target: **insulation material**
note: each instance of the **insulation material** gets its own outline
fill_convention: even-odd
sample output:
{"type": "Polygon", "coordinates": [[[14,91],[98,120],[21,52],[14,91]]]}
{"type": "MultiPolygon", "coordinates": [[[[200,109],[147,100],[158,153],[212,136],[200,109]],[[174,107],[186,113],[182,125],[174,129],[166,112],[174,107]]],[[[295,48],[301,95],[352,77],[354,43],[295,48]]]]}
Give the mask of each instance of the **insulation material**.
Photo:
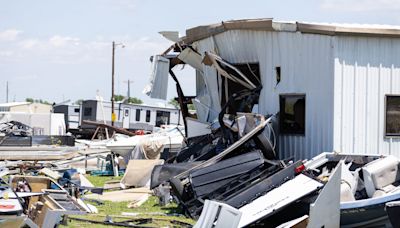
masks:
{"type": "Polygon", "coordinates": [[[159,55],[157,55],[153,57],[152,66],[152,71],[149,84],[144,87],[143,93],[144,93],[152,98],[163,99],[165,100],[167,97],[168,78],[169,70],[169,59],[166,58],[159,55]]]}
{"type": "Polygon", "coordinates": [[[141,187],[146,186],[146,185],[150,180],[151,173],[154,167],[154,166],[163,164],[165,162],[162,160],[130,160],[124,175],[120,182],[122,188],[135,187],[141,187]]]}

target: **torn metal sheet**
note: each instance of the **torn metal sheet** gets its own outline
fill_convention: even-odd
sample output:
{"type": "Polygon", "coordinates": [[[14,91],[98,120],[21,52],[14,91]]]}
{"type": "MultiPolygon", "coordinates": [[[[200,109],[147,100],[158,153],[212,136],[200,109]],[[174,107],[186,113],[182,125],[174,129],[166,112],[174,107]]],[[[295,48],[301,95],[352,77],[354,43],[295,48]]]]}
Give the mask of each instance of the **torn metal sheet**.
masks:
{"type": "Polygon", "coordinates": [[[197,137],[200,136],[204,135],[211,134],[211,127],[209,123],[205,123],[193,118],[188,117],[186,118],[187,126],[187,138],[197,137]]]}
{"type": "Polygon", "coordinates": [[[318,227],[333,228],[340,227],[340,191],[342,172],[342,167],[345,163],[340,162],[324,187],[313,204],[310,205],[309,219],[308,228],[318,227]]]}
{"type": "Polygon", "coordinates": [[[286,182],[279,187],[272,190],[265,195],[258,198],[254,201],[238,209],[242,212],[242,216],[240,222],[239,227],[244,227],[284,207],[308,194],[315,191],[323,186],[323,184],[303,174],[300,174],[293,179],[286,182]]]}
{"type": "Polygon", "coordinates": [[[178,56],[178,58],[187,64],[188,64],[198,71],[203,72],[202,60],[202,56],[201,55],[190,48],[188,47],[189,48],[185,48],[178,56]]]}
{"type": "Polygon", "coordinates": [[[230,182],[242,174],[246,173],[260,166],[264,163],[264,159],[260,151],[253,151],[224,160],[217,163],[194,171],[190,173],[189,178],[191,182],[191,187],[193,191],[197,198],[201,197],[214,191],[230,182]]]}
{"type": "Polygon", "coordinates": [[[221,159],[233,151],[253,137],[255,135],[265,128],[266,125],[270,122],[271,118],[271,116],[269,119],[265,120],[264,116],[259,115],[259,122],[257,126],[249,132],[242,137],[242,138],[231,145],[225,150],[217,155],[186,171],[176,176],[175,178],[180,178],[186,176],[191,171],[198,168],[207,166],[213,164],[221,159]]]}
{"type": "Polygon", "coordinates": [[[207,65],[211,65],[215,67],[218,72],[223,76],[249,89],[254,89],[258,86],[256,86],[239,70],[236,67],[225,61],[219,56],[210,52],[205,52],[205,56],[203,60],[203,63],[207,65]],[[241,79],[231,74],[230,74],[221,67],[220,64],[231,69],[237,73],[241,78],[241,79]]]}
{"type": "Polygon", "coordinates": [[[74,147],[64,147],[42,146],[36,147],[0,147],[0,160],[13,160],[36,161],[60,160],[70,159],[78,155],[78,148],[74,147]]]}
{"type": "MultiPolygon", "coordinates": [[[[206,121],[210,118],[208,118],[211,111],[211,109],[209,105],[211,103],[209,98],[208,96],[204,96],[202,100],[203,100],[203,102],[198,99],[193,99],[192,102],[195,107],[196,112],[197,116],[197,119],[201,121],[206,121]]],[[[215,113],[214,116],[218,116],[218,113],[215,113]]],[[[188,126],[186,129],[190,129],[188,126]]]]}
{"type": "Polygon", "coordinates": [[[237,209],[226,204],[220,202],[205,200],[204,207],[203,211],[200,217],[194,226],[194,228],[213,228],[238,227],[241,217],[242,213],[237,209]]]}
{"type": "Polygon", "coordinates": [[[177,42],[181,41],[181,39],[179,37],[179,32],[177,31],[160,31],[159,34],[160,34],[167,39],[171,41],[176,43],[177,42]]]}
{"type": "Polygon", "coordinates": [[[169,59],[159,55],[157,55],[153,57],[152,66],[152,71],[149,84],[144,87],[143,93],[151,97],[151,98],[164,99],[164,101],[167,97],[168,79],[168,78],[170,66],[170,62],[169,59]]]}
{"type": "Polygon", "coordinates": [[[61,178],[62,177],[59,173],[59,172],[54,171],[48,168],[44,168],[40,170],[39,169],[39,174],[42,174],[51,178],[55,180],[57,180],[61,178]]]}
{"type": "Polygon", "coordinates": [[[153,168],[151,176],[151,182],[150,189],[153,189],[162,184],[166,182],[171,178],[186,170],[191,168],[199,164],[199,162],[177,162],[179,163],[166,164],[162,165],[158,165],[153,168]]]}

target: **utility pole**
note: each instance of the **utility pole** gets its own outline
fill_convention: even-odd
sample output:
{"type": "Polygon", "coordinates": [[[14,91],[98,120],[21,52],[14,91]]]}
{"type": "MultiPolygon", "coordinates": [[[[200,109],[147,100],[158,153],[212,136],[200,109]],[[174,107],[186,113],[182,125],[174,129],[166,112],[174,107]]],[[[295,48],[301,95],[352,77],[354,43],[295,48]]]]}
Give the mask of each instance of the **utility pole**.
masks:
{"type": "Polygon", "coordinates": [[[111,125],[114,126],[114,123],[116,119],[116,116],[114,112],[115,92],[114,94],[114,62],[115,50],[116,46],[121,45],[122,48],[124,48],[124,45],[121,43],[116,44],[113,40],[112,45],[112,83],[111,100],[112,104],[111,111],[111,125]]]}
{"type": "Polygon", "coordinates": [[[6,103],[10,102],[9,101],[9,88],[8,81],[6,81],[6,103]]]}
{"type": "Polygon", "coordinates": [[[113,40],[112,45],[112,85],[111,100],[112,104],[111,111],[111,125],[114,126],[114,122],[116,118],[115,116],[114,109],[114,78],[114,61],[115,47],[115,43],[113,40]]]}
{"type": "Polygon", "coordinates": [[[127,81],[123,81],[123,82],[128,84],[127,97],[129,100],[130,96],[130,84],[134,82],[132,81],[131,81],[128,79],[127,81]]]}

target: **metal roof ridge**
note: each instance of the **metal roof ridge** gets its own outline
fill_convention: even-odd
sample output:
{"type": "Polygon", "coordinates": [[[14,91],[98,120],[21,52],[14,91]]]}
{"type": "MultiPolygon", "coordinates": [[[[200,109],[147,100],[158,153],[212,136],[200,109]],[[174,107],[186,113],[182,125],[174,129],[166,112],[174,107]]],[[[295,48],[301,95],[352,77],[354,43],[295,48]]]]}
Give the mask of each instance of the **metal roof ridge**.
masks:
{"type": "Polygon", "coordinates": [[[326,35],[339,35],[362,36],[387,37],[395,37],[400,38],[400,26],[383,25],[357,24],[324,23],[292,21],[274,21],[273,18],[260,18],[258,19],[245,19],[222,21],[219,23],[214,24],[197,26],[186,30],[186,36],[181,38],[187,43],[190,43],[216,35],[229,30],[246,30],[269,31],[299,32],[326,35]]]}

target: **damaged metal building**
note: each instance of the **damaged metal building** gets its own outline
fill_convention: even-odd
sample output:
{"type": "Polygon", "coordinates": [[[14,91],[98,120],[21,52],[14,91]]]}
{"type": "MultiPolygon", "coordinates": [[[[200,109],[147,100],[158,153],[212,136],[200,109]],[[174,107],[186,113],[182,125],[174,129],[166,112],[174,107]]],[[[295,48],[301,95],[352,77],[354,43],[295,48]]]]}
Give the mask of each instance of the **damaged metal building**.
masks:
{"type": "MultiPolygon", "coordinates": [[[[146,92],[157,98],[165,98],[166,94],[162,86],[170,73],[176,81],[172,67],[178,64],[188,64],[196,69],[196,98],[192,99],[197,111],[197,117],[200,121],[215,123],[221,111],[231,96],[242,88],[253,89],[260,88],[259,97],[251,111],[266,115],[279,114],[278,149],[280,158],[294,157],[296,159],[310,158],[324,151],[332,151],[349,153],[388,154],[400,156],[400,92],[400,27],[388,26],[345,25],[290,22],[278,22],[271,19],[254,19],[229,21],[187,29],[185,37],[178,37],[173,33],[163,33],[176,43],[164,53],[153,58],[152,90],[148,87],[146,92]],[[238,75],[235,80],[227,80],[231,75],[238,75]]],[[[181,103],[189,102],[182,98],[181,103]]]]}

